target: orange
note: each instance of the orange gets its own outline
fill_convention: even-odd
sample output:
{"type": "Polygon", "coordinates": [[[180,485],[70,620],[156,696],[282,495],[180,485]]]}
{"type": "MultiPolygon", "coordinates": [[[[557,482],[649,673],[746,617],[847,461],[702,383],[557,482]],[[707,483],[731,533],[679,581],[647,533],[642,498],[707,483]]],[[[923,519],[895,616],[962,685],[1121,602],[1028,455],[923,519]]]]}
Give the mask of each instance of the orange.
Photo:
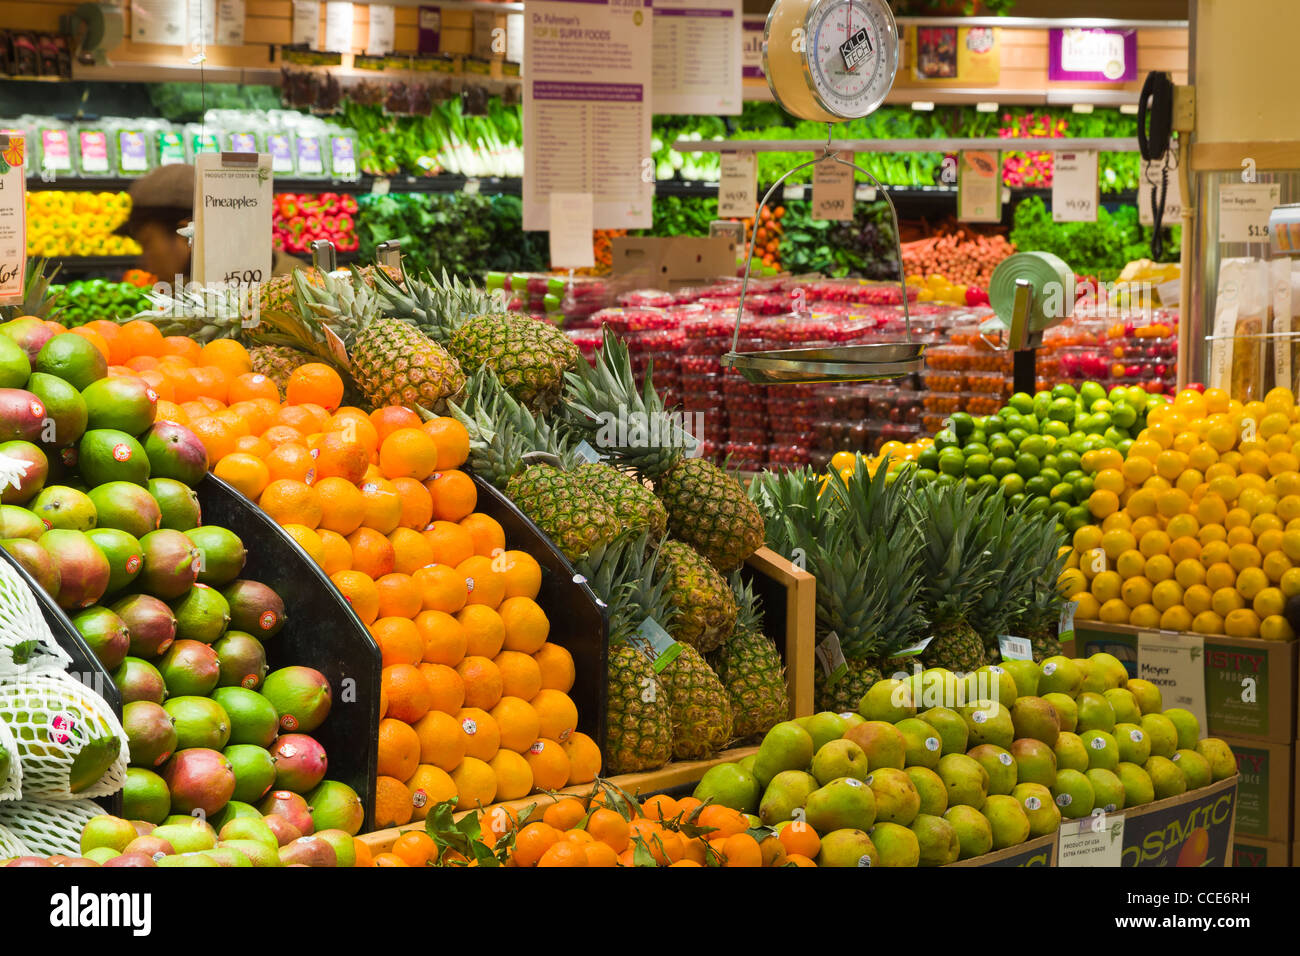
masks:
{"type": "Polygon", "coordinates": [[[274,447],[289,442],[302,444],[304,440],[304,435],[296,429],[287,425],[273,424],[260,434],[260,437],[274,447]]]}
{"type": "MultiPolygon", "coordinates": [[[[104,337],[97,332],[84,326],[80,326],[66,330],[91,342],[104,357],[106,361],[110,359],[112,354],[109,344],[104,337]]],[[[186,337],[185,342],[193,342],[186,337]]]]}
{"type": "Polygon", "coordinates": [[[539,789],[556,790],[567,785],[570,769],[568,757],[560,746],[554,739],[537,739],[522,755],[532,769],[535,786],[539,789]]]}
{"type": "Polygon", "coordinates": [[[496,778],[497,788],[495,800],[511,800],[526,796],[533,791],[533,778],[532,769],[520,754],[501,748],[488,762],[496,778]]]}
{"type": "Polygon", "coordinates": [[[596,840],[610,847],[614,852],[619,853],[626,849],[630,841],[630,824],[617,812],[607,808],[599,808],[592,811],[588,819],[586,829],[596,840]]]}
{"type": "Polygon", "coordinates": [[[140,355],[136,355],[122,364],[133,371],[138,372],[155,369],[159,367],[159,360],[155,357],[140,355]]]}
{"type": "Polygon", "coordinates": [[[536,712],[526,700],[515,696],[505,696],[489,711],[500,729],[500,747],[521,753],[529,747],[537,740],[540,727],[540,719],[536,712]]]}
{"type": "Polygon", "coordinates": [[[398,664],[418,665],[423,659],[423,639],[415,623],[405,617],[389,616],[382,616],[369,626],[369,631],[381,649],[382,659],[382,667],[388,667],[398,664]]]}
{"type": "MultiPolygon", "coordinates": [[[[393,548],[394,556],[394,570],[407,575],[413,575],[416,571],[433,563],[432,548],[422,534],[408,527],[399,527],[388,535],[388,539],[393,548]]],[[[358,501],[361,494],[358,490],[358,501]]]]}
{"type": "Polygon", "coordinates": [[[548,806],[543,814],[543,821],[561,831],[570,831],[586,816],[586,808],[582,801],[572,797],[565,797],[548,806]]]}
{"type": "Polygon", "coordinates": [[[664,829],[658,822],[641,819],[631,823],[633,846],[650,853],[658,865],[667,866],[674,862],[670,850],[680,859],[685,858],[685,847],[673,832],[664,829]]]}
{"type": "Polygon", "coordinates": [[[272,420],[274,424],[289,425],[304,435],[310,434],[321,430],[317,425],[316,417],[309,408],[285,404],[275,414],[272,420]]]}
{"type": "Polygon", "coordinates": [[[451,775],[458,793],[457,810],[468,810],[488,805],[494,801],[497,790],[497,784],[494,773],[489,764],[479,758],[467,757],[451,775]]]}
{"type": "Polygon", "coordinates": [[[762,851],[757,841],[747,833],[738,833],[727,838],[723,845],[724,867],[762,867],[763,857],[762,851]]]}
{"type": "MultiPolygon", "coordinates": [[[[235,451],[236,431],[230,424],[212,415],[192,422],[188,427],[204,444],[210,461],[215,461],[235,451]]],[[[299,477],[292,475],[279,475],[273,477],[299,477]]]]}
{"type": "Polygon", "coordinates": [[[120,341],[124,350],[132,356],[159,356],[164,354],[162,333],[152,323],[142,320],[134,320],[121,326],[120,341]]]}
{"type": "Polygon", "coordinates": [[[369,625],[378,618],[378,593],[372,578],[363,572],[352,570],[333,573],[330,579],[348,601],[363,624],[369,625]]]}
{"type": "Polygon", "coordinates": [[[744,832],[748,827],[748,822],[744,815],[733,809],[717,804],[711,804],[704,807],[696,821],[701,828],[711,828],[713,832],[709,833],[708,837],[712,840],[723,839],[735,834],[744,832]]]}
{"type": "Polygon", "coordinates": [[[509,650],[518,651],[527,654],[536,653],[546,643],[549,632],[549,623],[542,609],[530,597],[518,596],[505,599],[500,605],[499,612],[505,631],[504,647],[509,650]]]}
{"type": "Polygon", "coordinates": [[[354,867],[359,868],[374,866],[372,855],[367,845],[359,839],[353,838],[353,845],[355,856],[355,860],[354,867]]]}
{"type": "Polygon", "coordinates": [[[415,617],[414,623],[422,639],[422,661],[454,667],[464,658],[467,646],[467,640],[463,627],[457,619],[444,612],[433,610],[424,610],[415,617]]]}
{"type": "Polygon", "coordinates": [[[292,405],[300,405],[306,403],[317,404],[331,412],[337,409],[342,400],[344,389],[343,381],[334,369],[323,363],[308,363],[297,368],[292,372],[286,386],[286,401],[292,405]]]}
{"type": "Polygon", "coordinates": [[[376,581],[381,577],[393,571],[395,557],[392,546],[384,534],[365,526],[357,529],[347,537],[353,553],[353,568],[364,572],[376,581]]]}
{"type": "Polygon", "coordinates": [[[540,736],[557,741],[565,741],[574,730],[578,720],[578,714],[576,706],[566,693],[550,689],[542,689],[529,701],[541,718],[540,736]]]}
{"type": "Polygon", "coordinates": [[[401,512],[398,524],[403,528],[423,531],[431,520],[433,505],[431,495],[421,482],[409,477],[399,477],[391,480],[401,499],[401,512]]]}
{"type": "Polygon", "coordinates": [[[330,421],[330,414],[328,410],[318,404],[310,403],[305,403],[295,406],[307,412],[310,417],[310,426],[307,433],[326,433],[325,425],[330,421]]]}
{"type": "Polygon", "coordinates": [[[466,517],[459,522],[461,526],[470,533],[474,543],[474,553],[481,556],[494,557],[497,552],[505,550],[505,536],[503,528],[496,520],[484,514],[474,513],[466,517]]]}
{"type": "Polygon", "coordinates": [[[382,616],[395,616],[409,620],[414,618],[421,610],[421,598],[419,590],[409,575],[393,572],[376,579],[376,585],[379,596],[379,611],[382,616]]]}
{"type": "MultiPolygon", "coordinates": [[[[495,658],[502,650],[505,637],[505,631],[500,615],[487,606],[470,604],[455,615],[466,637],[466,654],[490,658],[495,658]]],[[[531,695],[524,699],[530,699],[531,695]]]]}
{"type": "Polygon", "coordinates": [[[322,567],[328,575],[351,569],[352,561],[351,547],[343,536],[334,531],[318,529],[317,534],[321,541],[323,550],[323,558],[320,563],[322,567]]]}
{"type": "Polygon", "coordinates": [[[447,771],[439,767],[422,763],[407,783],[413,809],[412,820],[424,820],[430,811],[441,803],[458,800],[457,786],[447,771]]]}
{"type": "Polygon", "coordinates": [[[416,570],[411,576],[420,590],[423,609],[428,610],[440,611],[450,614],[458,612],[466,605],[468,594],[464,575],[455,569],[444,564],[434,564],[416,570]]]}
{"type": "Polygon", "coordinates": [[[275,446],[265,460],[273,481],[280,479],[291,479],[309,484],[313,484],[317,476],[315,472],[315,460],[306,445],[298,442],[286,442],[275,446]]]}
{"type": "Polygon", "coordinates": [[[362,480],[369,462],[369,454],[363,445],[357,442],[347,442],[338,433],[324,433],[317,442],[313,450],[318,477],[338,476],[355,485],[362,480]]]}
{"type": "Polygon", "coordinates": [[[466,742],[466,757],[488,761],[499,751],[501,738],[500,730],[494,718],[484,709],[472,707],[465,707],[458,710],[453,716],[459,723],[466,742]]]}
{"type": "MultiPolygon", "coordinates": [[[[409,791],[402,781],[390,776],[381,776],[376,779],[375,808],[375,824],[377,828],[384,828],[404,825],[411,820],[412,808],[409,791]]],[[[382,866],[384,857],[389,856],[398,861],[397,865],[407,865],[401,858],[391,854],[380,854],[375,857],[375,866],[382,866]]]]}
{"type": "Polygon", "coordinates": [[[366,480],[360,487],[366,503],[365,526],[378,532],[386,536],[399,526],[402,512],[402,501],[401,496],[391,481],[381,478],[376,480],[366,480]]]}
{"type": "Polygon", "coordinates": [[[544,822],[535,822],[524,827],[515,835],[515,843],[511,857],[518,866],[535,866],[551,847],[561,842],[562,834],[554,827],[544,822]]]}
{"type": "Polygon", "coordinates": [[[381,675],[381,681],[389,702],[388,711],[393,718],[410,723],[416,722],[427,713],[432,704],[433,694],[424,676],[417,667],[407,664],[400,664],[383,668],[381,675]]]}
{"type": "Polygon", "coordinates": [[[476,554],[459,564],[456,569],[465,579],[468,592],[467,604],[482,604],[495,609],[503,602],[505,584],[504,576],[495,571],[493,559],[476,554]]]}
{"type": "MultiPolygon", "coordinates": [[[[477,503],[477,490],[471,478],[463,472],[455,469],[433,473],[424,483],[432,498],[434,517],[439,520],[460,521],[471,515],[477,503]]],[[[504,535],[499,546],[504,547],[504,535]]],[[[468,528],[472,533],[474,528],[468,528]]]]}
{"type": "Polygon", "coordinates": [[[422,421],[420,416],[410,409],[400,406],[385,406],[372,411],[369,417],[376,430],[378,439],[381,444],[388,435],[401,428],[420,428],[422,421]]]}
{"type": "Polygon", "coordinates": [[[164,336],[161,352],[165,355],[174,355],[183,357],[196,365],[205,364],[201,362],[202,348],[201,344],[186,336],[179,335],[164,336]]]}
{"type": "Polygon", "coordinates": [[[159,402],[157,418],[167,420],[177,420],[169,416],[184,413],[175,402],[175,390],[167,378],[155,370],[146,370],[138,373],[138,377],[147,382],[157,395],[159,402]],[[165,401],[166,409],[162,406],[165,401]],[[170,413],[165,417],[164,412],[170,413]]]}
{"type": "Polygon", "coordinates": [[[444,665],[424,662],[418,666],[432,695],[431,709],[454,714],[464,706],[465,690],[464,682],[459,673],[452,667],[444,665]]]}
{"type": "MultiPolygon", "coordinates": [[[[400,857],[392,853],[383,853],[373,856],[373,866],[378,868],[391,867],[408,867],[409,865],[400,857]]],[[[378,822],[378,810],[375,817],[378,822]]],[[[409,822],[409,815],[404,822],[409,822]]]]}
{"type": "Polygon", "coordinates": [[[460,468],[468,459],[470,448],[468,432],[460,422],[451,417],[442,416],[423,423],[420,428],[434,440],[438,450],[437,469],[441,471],[460,468]]]}
{"type": "Polygon", "coordinates": [[[322,515],[321,503],[315,489],[301,481],[282,479],[270,481],[258,498],[258,506],[279,524],[300,524],[313,529],[319,525],[322,515]]]}
{"type": "Polygon", "coordinates": [[[431,710],[413,726],[420,743],[419,757],[420,763],[435,766],[449,772],[459,765],[466,755],[466,737],[457,719],[449,713],[437,710],[431,710]]]}
{"type": "Polygon", "coordinates": [[[579,732],[574,732],[561,745],[570,762],[570,773],[568,785],[572,786],[593,782],[600,771],[602,762],[600,750],[593,739],[587,735],[579,732]]]}
{"type": "Polygon", "coordinates": [[[641,802],[642,812],[645,817],[654,820],[671,820],[677,816],[679,812],[675,800],[664,794],[657,794],[647,798],[641,802]]]}
{"type": "Polygon", "coordinates": [[[544,867],[587,867],[587,856],[584,848],[569,841],[561,841],[548,848],[537,864],[539,868],[544,867]]]}
{"type": "Polygon", "coordinates": [[[324,545],[316,531],[301,524],[287,524],[282,526],[284,531],[306,552],[313,562],[323,567],[325,556],[324,545]]]}
{"type": "Polygon", "coordinates": [[[540,589],[542,573],[538,561],[526,552],[518,550],[507,550],[497,557],[495,565],[496,570],[505,577],[505,599],[519,596],[535,599],[540,589]]]}
{"type": "Polygon", "coordinates": [[[279,404],[280,400],[279,391],[274,381],[268,377],[259,373],[247,372],[235,375],[230,381],[228,387],[228,399],[233,403],[246,401],[261,398],[269,399],[279,404]]]}
{"type": "MultiPolygon", "coordinates": [[[[272,447],[258,435],[246,434],[237,438],[234,444],[235,451],[251,455],[264,462],[265,457],[272,451],[272,447]]],[[[248,426],[245,420],[243,425],[248,426]]]]}
{"type": "Polygon", "coordinates": [[[225,481],[250,500],[256,500],[270,481],[269,469],[261,459],[251,454],[236,452],[222,457],[217,463],[213,471],[216,477],[225,481]]]}
{"type": "Polygon", "coordinates": [[[408,477],[423,481],[432,475],[438,460],[438,449],[432,438],[419,428],[403,428],[390,433],[379,448],[379,465],[386,478],[408,477]]]}
{"type": "MultiPolygon", "coordinates": [[[[678,798],[677,802],[679,810],[685,811],[688,819],[690,819],[693,812],[698,808],[703,806],[703,802],[692,796],[686,796],[678,798]]],[[[573,736],[580,736],[576,734],[573,736]]]]}
{"type": "Polygon", "coordinates": [[[249,352],[242,344],[232,339],[217,339],[201,347],[196,361],[205,366],[214,366],[220,368],[231,376],[249,373],[252,368],[252,361],[249,352]]]}
{"type": "Polygon", "coordinates": [[[513,651],[501,651],[493,659],[501,673],[503,684],[503,695],[517,697],[526,701],[532,699],[541,689],[541,675],[540,668],[530,655],[513,651]]]}
{"type": "Polygon", "coordinates": [[[539,667],[542,680],[542,689],[552,689],[567,693],[573,686],[576,676],[575,665],[571,654],[564,648],[556,644],[548,642],[532,655],[539,667]]]}
{"type": "Polygon", "coordinates": [[[189,372],[189,377],[196,397],[210,398],[225,403],[228,398],[228,392],[229,386],[227,376],[221,369],[214,367],[193,368],[189,372]]]}
{"type": "Polygon", "coordinates": [[[420,761],[421,744],[417,732],[408,724],[398,719],[386,718],[380,721],[378,743],[378,773],[404,781],[410,778],[420,761]]]}
{"type": "Polygon", "coordinates": [[[491,659],[482,656],[468,655],[455,667],[465,684],[465,701],[467,706],[488,710],[495,706],[502,697],[503,681],[499,668],[491,659]]]}
{"type": "Polygon", "coordinates": [[[259,434],[274,426],[274,417],[281,406],[277,400],[265,398],[253,398],[244,401],[232,402],[230,409],[245,418],[249,422],[251,434],[259,434]]]}
{"type": "Polygon", "coordinates": [[[815,858],[820,851],[821,842],[820,838],[813,827],[803,821],[792,821],[780,830],[778,837],[788,854],[799,854],[810,859],[815,858]]]}
{"type": "Polygon", "coordinates": [[[84,327],[99,334],[108,347],[107,360],[110,366],[122,366],[131,356],[121,339],[121,327],[114,322],[107,320],[96,320],[86,323],[84,327]]]}
{"type": "MultiPolygon", "coordinates": [[[[359,528],[364,517],[365,504],[360,491],[354,484],[341,477],[328,477],[316,481],[314,487],[321,502],[322,512],[320,527],[344,536],[351,534],[359,528]]],[[[285,445],[280,448],[293,447],[285,445]]]]}
{"type": "Polygon", "coordinates": [[[332,416],[321,430],[342,433],[347,441],[359,442],[366,447],[368,452],[374,452],[378,447],[378,432],[366,413],[354,407],[342,407],[332,416]]]}
{"type": "Polygon", "coordinates": [[[619,865],[617,853],[605,844],[593,840],[584,846],[588,867],[614,867],[619,865]]]}
{"type": "Polygon", "coordinates": [[[456,523],[447,521],[434,521],[423,529],[422,533],[429,542],[432,549],[434,562],[454,567],[475,553],[475,542],[469,530],[456,523]]]}

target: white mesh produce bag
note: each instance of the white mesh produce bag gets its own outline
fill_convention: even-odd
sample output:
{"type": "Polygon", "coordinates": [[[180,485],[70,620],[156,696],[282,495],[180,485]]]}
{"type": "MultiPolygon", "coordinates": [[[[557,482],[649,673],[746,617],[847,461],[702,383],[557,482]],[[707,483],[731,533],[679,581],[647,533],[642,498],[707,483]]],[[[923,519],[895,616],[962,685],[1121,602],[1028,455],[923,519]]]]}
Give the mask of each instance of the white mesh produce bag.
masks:
{"type": "Polygon", "coordinates": [[[117,792],[124,784],[129,753],[126,735],[107,701],[66,674],[50,673],[0,680],[0,721],[7,725],[14,739],[23,774],[24,798],[64,799],[103,796],[117,792]],[[89,772],[102,766],[103,773],[89,772]]]}
{"type": "Polygon", "coordinates": [[[0,859],[7,859],[21,856],[34,855],[18,836],[4,826],[0,824],[0,859]]]}
{"type": "Polygon", "coordinates": [[[4,559],[0,559],[0,679],[19,674],[55,671],[64,671],[71,662],[71,657],[57,645],[43,617],[35,597],[22,577],[4,559]]]}
{"type": "Polygon", "coordinates": [[[9,757],[9,770],[7,779],[0,787],[0,802],[22,799],[22,773],[17,742],[5,723],[0,720],[0,749],[7,753],[9,757]]]}
{"type": "MultiPolygon", "coordinates": [[[[24,847],[23,853],[44,856],[59,854],[70,856],[81,856],[80,837],[85,824],[92,818],[106,813],[103,807],[89,800],[28,800],[0,805],[0,830],[7,831],[24,847]]],[[[3,833],[0,833],[0,846],[3,846],[3,833]]]]}

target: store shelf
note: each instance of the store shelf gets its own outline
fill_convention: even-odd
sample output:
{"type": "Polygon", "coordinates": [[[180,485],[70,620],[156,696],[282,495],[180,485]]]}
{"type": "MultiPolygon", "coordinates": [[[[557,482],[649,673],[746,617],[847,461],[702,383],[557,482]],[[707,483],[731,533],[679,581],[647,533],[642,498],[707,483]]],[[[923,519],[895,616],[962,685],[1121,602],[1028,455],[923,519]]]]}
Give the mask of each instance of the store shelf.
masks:
{"type": "Polygon", "coordinates": [[[853,140],[676,140],[672,148],[679,152],[820,152],[828,149],[859,153],[954,152],[973,150],[1047,152],[1093,150],[1108,152],[1137,152],[1139,147],[1136,137],[1018,138],[985,137],[981,138],[853,140]]]}
{"type": "MultiPolygon", "coordinates": [[[[603,778],[634,796],[645,796],[698,782],[709,769],[723,763],[735,762],[757,753],[757,746],[731,748],[705,760],[672,762],[656,770],[603,778]]],[[[373,854],[388,852],[402,833],[413,830],[423,831],[423,820],[411,824],[360,834],[357,838],[365,843],[373,854]]],[[[499,808],[514,814],[532,804],[544,810],[550,803],[548,794],[536,793],[523,798],[491,804],[481,809],[483,813],[490,814],[499,808]]],[[[554,793],[558,796],[585,796],[592,792],[592,784],[588,783],[562,789],[554,793]]],[[[459,819],[473,811],[464,811],[455,816],[459,819]]]]}
{"type": "Polygon", "coordinates": [[[137,265],[139,257],[131,255],[126,256],[55,256],[50,258],[60,266],[61,274],[74,273],[105,272],[130,269],[137,265]]]}

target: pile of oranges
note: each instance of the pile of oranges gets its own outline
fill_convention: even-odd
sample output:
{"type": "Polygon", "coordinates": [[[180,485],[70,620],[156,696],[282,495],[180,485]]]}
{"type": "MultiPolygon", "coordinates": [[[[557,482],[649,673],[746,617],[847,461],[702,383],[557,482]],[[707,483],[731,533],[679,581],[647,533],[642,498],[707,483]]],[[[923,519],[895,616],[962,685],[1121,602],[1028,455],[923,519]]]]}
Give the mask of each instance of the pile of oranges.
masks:
{"type": "Polygon", "coordinates": [[[1094,489],[1087,502],[1095,523],[1077,529],[1060,588],[1078,603],[1076,617],[1143,627],[1288,641],[1296,637],[1284,612],[1289,598],[1300,594],[1300,410],[1290,389],[1274,388],[1263,399],[1242,403],[1222,389],[1182,390],[1171,404],[1151,409],[1145,427],[1123,457],[1109,449],[1094,477],[1094,489]]]}
{"type": "Polygon", "coordinates": [[[759,827],[751,817],[719,804],[703,804],[692,796],[675,799],[661,793],[640,802],[606,785],[598,785],[588,797],[562,796],[547,805],[535,804],[525,816],[501,806],[479,813],[479,838],[472,858],[420,830],[401,834],[390,851],[374,855],[374,866],[482,866],[481,858],[491,856],[488,864],[515,867],[612,867],[616,866],[687,867],[720,866],[731,867],[814,866],[821,841],[812,827],[799,822],[789,823],[776,832],[759,828],[757,838],[750,827],[759,827]]]}
{"type": "Polygon", "coordinates": [[[411,409],[387,406],[371,413],[341,405],[345,385],[334,368],[314,362],[292,372],[283,400],[274,381],[253,371],[248,350],[231,339],[200,345],[188,339],[164,336],[149,322],[135,321],[100,332],[91,322],[85,334],[101,336],[118,373],[142,376],[159,393],[158,418],[186,425],[204,442],[213,473],[256,503],[322,567],[375,638],[383,659],[375,823],[382,828],[424,818],[431,807],[450,798],[466,809],[592,781],[600,769],[600,751],[592,739],[576,730],[578,711],[569,695],[576,673],[568,651],[548,640],[550,622],[536,600],[543,572],[535,559],[524,551],[507,549],[502,525],[477,509],[477,487],[461,468],[469,456],[468,433],[454,418],[423,419],[411,409]]]}

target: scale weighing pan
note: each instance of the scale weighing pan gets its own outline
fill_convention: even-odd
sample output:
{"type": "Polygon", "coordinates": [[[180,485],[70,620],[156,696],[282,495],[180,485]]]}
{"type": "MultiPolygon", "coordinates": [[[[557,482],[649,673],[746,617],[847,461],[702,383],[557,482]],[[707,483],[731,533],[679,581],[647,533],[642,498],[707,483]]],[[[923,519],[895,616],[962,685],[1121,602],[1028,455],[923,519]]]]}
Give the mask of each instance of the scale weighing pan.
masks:
{"type": "Polygon", "coordinates": [[[746,380],[754,384],[805,383],[882,380],[901,377],[917,370],[925,347],[922,343],[881,343],[842,347],[790,349],[740,353],[728,352],[721,359],[721,365],[738,370],[746,380]]]}

